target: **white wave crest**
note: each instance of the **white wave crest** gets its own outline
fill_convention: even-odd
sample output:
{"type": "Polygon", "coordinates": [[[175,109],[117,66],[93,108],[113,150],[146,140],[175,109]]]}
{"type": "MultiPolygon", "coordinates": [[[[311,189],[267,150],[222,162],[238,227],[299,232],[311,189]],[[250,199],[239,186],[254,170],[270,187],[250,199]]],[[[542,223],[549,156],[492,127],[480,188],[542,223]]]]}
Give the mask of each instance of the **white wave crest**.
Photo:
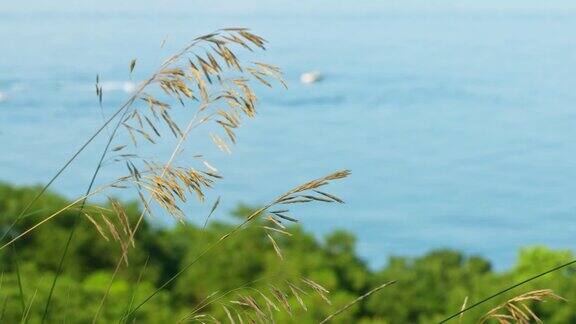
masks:
{"type": "Polygon", "coordinates": [[[136,86],[133,82],[127,81],[105,81],[107,82],[103,82],[99,85],[103,88],[102,89],[104,92],[109,91],[122,91],[127,93],[131,93],[135,91],[136,87],[136,86]]]}

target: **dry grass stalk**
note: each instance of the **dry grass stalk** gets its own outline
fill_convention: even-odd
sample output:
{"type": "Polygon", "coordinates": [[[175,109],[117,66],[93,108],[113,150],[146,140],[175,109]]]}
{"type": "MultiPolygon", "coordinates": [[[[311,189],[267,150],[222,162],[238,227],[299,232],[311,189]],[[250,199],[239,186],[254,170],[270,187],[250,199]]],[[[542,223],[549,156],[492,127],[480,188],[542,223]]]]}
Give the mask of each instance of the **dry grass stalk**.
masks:
{"type": "MultiPolygon", "coordinates": [[[[301,286],[294,282],[286,281],[282,287],[271,285],[267,289],[245,288],[246,292],[239,292],[234,299],[223,301],[218,301],[219,306],[225,311],[225,318],[218,319],[211,315],[207,314],[198,314],[198,308],[184,317],[178,322],[190,321],[204,323],[208,318],[215,323],[229,323],[233,324],[238,323],[275,323],[278,314],[284,313],[292,316],[294,311],[291,300],[296,302],[304,311],[308,310],[304,296],[315,294],[328,301],[326,294],[329,292],[319,284],[309,279],[301,279],[301,286]]],[[[213,303],[213,301],[202,305],[205,307],[213,303]]]]}
{"type": "MultiPolygon", "coordinates": [[[[200,259],[220,245],[226,240],[243,229],[248,224],[257,219],[271,208],[281,203],[286,199],[297,193],[306,193],[307,190],[312,190],[322,185],[327,185],[332,181],[347,177],[351,172],[347,170],[343,170],[332,173],[326,176],[306,183],[306,184],[298,186],[275,199],[268,204],[255,211],[242,222],[209,246],[203,250],[177,273],[165,282],[143,301],[130,311],[127,317],[134,313],[161,290],[167,286],[179,276],[190,268],[200,259]]],[[[328,291],[311,281],[303,281],[315,290],[324,300],[329,301],[325,296],[328,291]]],[[[273,214],[281,214],[289,210],[282,210],[270,212],[273,214]]],[[[303,202],[294,202],[297,203],[305,203],[317,200],[309,199],[303,202]]],[[[118,271],[120,263],[119,262],[114,274],[118,271]]],[[[110,282],[108,289],[110,289],[110,282]]]]}
{"type": "MultiPolygon", "coordinates": [[[[246,67],[239,62],[232,46],[237,45],[244,49],[264,49],[265,40],[243,28],[228,28],[206,35],[198,37],[180,52],[168,58],[163,64],[161,69],[140,85],[134,94],[121,109],[132,109],[125,116],[122,123],[134,145],[138,145],[138,137],[142,137],[152,144],[161,136],[159,123],[164,123],[176,138],[184,139],[184,133],[170,115],[171,104],[144,91],[157,84],[168,99],[173,99],[184,106],[184,98],[198,102],[197,111],[193,118],[199,121],[192,126],[198,126],[212,120],[223,129],[233,143],[236,139],[234,131],[241,123],[242,115],[254,117],[257,98],[250,86],[250,76],[256,73],[260,78],[253,77],[254,81],[265,84],[261,79],[265,76],[277,79],[283,84],[282,75],[278,68],[262,63],[255,62],[246,67]],[[138,97],[150,108],[148,112],[132,107],[138,97]],[[240,72],[240,77],[230,76],[230,72],[240,72]],[[200,99],[194,96],[194,91],[201,92],[200,99]],[[212,112],[208,112],[209,108],[219,104],[212,112]],[[204,54],[195,54],[194,50],[201,50],[204,54]],[[201,111],[205,116],[198,116],[201,111]]],[[[157,203],[177,219],[182,220],[183,214],[176,203],[186,201],[186,192],[193,192],[201,202],[204,198],[204,190],[210,187],[214,180],[221,178],[207,161],[201,161],[209,170],[199,171],[191,167],[171,167],[172,159],[164,165],[143,159],[133,152],[124,153],[129,146],[125,143],[120,143],[110,150],[119,154],[114,161],[124,161],[130,176],[121,177],[110,187],[119,188],[127,188],[122,182],[132,181],[138,188],[144,188],[157,203]],[[139,160],[145,167],[142,172],[137,165],[139,160]],[[143,179],[142,174],[147,174],[143,179]]],[[[96,94],[101,101],[103,91],[97,76],[96,85],[96,94]]],[[[135,69],[136,60],[130,62],[130,73],[135,69]]],[[[74,206],[72,203],[54,216],[74,206]]],[[[150,203],[143,200],[145,207],[150,203]]],[[[40,224],[31,228],[36,229],[40,224]]],[[[99,193],[105,191],[100,188],[99,193]]]]}
{"type": "MultiPolygon", "coordinates": [[[[465,310],[468,303],[468,297],[467,295],[464,299],[463,303],[460,310],[461,311],[465,310]]],[[[458,323],[462,323],[464,313],[461,313],[459,317],[458,323]]]]}
{"type": "Polygon", "coordinates": [[[321,324],[326,323],[330,321],[336,316],[344,312],[350,308],[364,299],[381,290],[384,288],[389,286],[395,283],[397,281],[392,281],[385,283],[369,291],[363,295],[357,298],[343,307],[334,312],[319,323],[321,324]]]}
{"type": "Polygon", "coordinates": [[[532,302],[543,302],[547,299],[564,300],[563,298],[557,295],[550,289],[545,289],[543,290],[536,290],[515,297],[496,307],[488,312],[480,319],[480,323],[486,323],[490,321],[496,321],[501,324],[510,324],[514,323],[521,324],[528,324],[533,321],[538,323],[542,323],[542,321],[530,307],[532,302]]]}
{"type": "Polygon", "coordinates": [[[289,215],[290,209],[284,207],[283,209],[271,210],[274,206],[283,205],[283,206],[315,202],[330,203],[334,202],[343,203],[343,200],[333,195],[315,190],[321,186],[329,185],[329,182],[347,177],[351,172],[348,170],[342,170],[330,174],[321,178],[313,180],[292,189],[277,198],[268,205],[247,217],[245,224],[260,216],[269,213],[265,218],[269,223],[269,226],[263,225],[259,227],[265,230],[266,236],[271,243],[274,250],[280,259],[283,260],[281,249],[275,237],[279,235],[286,237],[293,236],[288,232],[288,228],[283,223],[283,221],[294,223],[299,221],[297,219],[289,215]]]}
{"type": "MultiPolygon", "coordinates": [[[[146,104],[147,109],[134,109],[123,121],[123,125],[134,147],[138,146],[140,137],[153,145],[161,135],[161,130],[167,128],[174,137],[182,139],[186,134],[171,115],[173,101],[184,107],[189,102],[197,104],[193,119],[198,121],[194,127],[213,121],[221,129],[232,145],[237,141],[235,130],[240,126],[243,117],[255,117],[257,97],[252,89],[253,81],[270,87],[270,79],[274,79],[285,85],[280,69],[264,63],[255,62],[247,66],[239,61],[234,46],[249,50],[264,49],[265,40],[243,28],[229,28],[196,38],[193,45],[179,55],[172,56],[160,71],[153,76],[150,85],[157,85],[163,95],[159,97],[143,91],[139,98],[146,104]]],[[[134,182],[137,186],[144,189],[157,204],[181,222],[184,215],[178,204],[187,201],[186,192],[194,193],[200,201],[204,200],[204,190],[211,187],[214,180],[222,178],[208,161],[201,161],[207,170],[198,170],[189,166],[172,167],[170,162],[161,167],[156,162],[139,158],[137,154],[130,153],[119,155],[124,159],[134,182]],[[150,174],[143,178],[137,164],[143,165],[150,174]]],[[[210,132],[210,137],[218,148],[230,154],[229,144],[218,134],[210,132]]],[[[125,149],[128,144],[121,144],[118,151],[125,149]]]]}
{"type": "MultiPolygon", "coordinates": [[[[146,94],[141,97],[148,105],[148,111],[136,111],[128,116],[124,121],[125,128],[129,134],[135,147],[138,143],[138,135],[151,143],[155,143],[154,136],[160,136],[160,127],[154,127],[154,121],[163,123],[179,141],[177,146],[168,162],[161,169],[154,161],[140,160],[147,168],[148,176],[143,177],[133,161],[137,159],[136,153],[128,155],[127,164],[133,182],[137,188],[147,191],[154,201],[175,218],[182,220],[184,216],[177,203],[186,201],[186,192],[194,192],[202,202],[204,197],[203,190],[211,185],[213,180],[221,178],[211,166],[205,171],[198,171],[191,167],[173,167],[172,163],[187,135],[191,129],[212,120],[223,129],[232,144],[237,140],[233,130],[239,126],[242,116],[255,117],[257,98],[250,85],[250,75],[258,82],[269,85],[265,77],[277,79],[284,85],[281,73],[278,68],[262,63],[255,62],[252,67],[243,66],[228,45],[238,44],[244,48],[263,48],[264,40],[244,29],[233,28],[197,38],[197,42],[212,43],[210,47],[213,51],[207,51],[203,57],[196,54],[189,55],[186,68],[171,65],[180,61],[184,56],[169,58],[170,66],[160,71],[154,80],[167,96],[184,106],[186,99],[198,102],[198,107],[192,120],[184,133],[169,115],[171,105],[166,101],[146,94]],[[238,77],[229,76],[231,71],[250,74],[238,77]],[[210,107],[219,107],[211,112],[210,107]],[[152,131],[147,131],[147,125],[152,131]],[[218,62],[223,59],[224,64],[218,62]],[[146,112],[150,116],[143,116],[146,112]]],[[[332,180],[340,179],[348,175],[350,171],[341,171],[296,188],[280,198],[293,203],[316,201],[342,201],[320,194],[310,194],[300,202],[293,195],[323,186],[332,180]]],[[[235,229],[199,254],[199,258],[234,233],[235,229]]],[[[148,206],[149,201],[144,201],[145,209],[133,228],[133,234],[137,231],[144,214],[150,212],[148,206]]],[[[279,256],[281,251],[271,232],[282,233],[277,230],[269,230],[267,234],[279,256]]],[[[269,207],[283,202],[276,200],[266,208],[255,214],[239,226],[238,230],[269,207]]],[[[228,146],[222,138],[213,135],[217,146],[226,150],[228,146]]],[[[96,321],[107,294],[106,293],[93,320],[96,321]]],[[[117,266],[108,287],[110,287],[119,269],[120,261],[117,266]]],[[[292,217],[277,212],[278,217],[288,220],[292,217]]],[[[209,166],[209,162],[203,161],[204,166],[209,166]]]]}
{"type": "Polygon", "coordinates": [[[268,210],[277,205],[286,205],[301,204],[313,202],[317,202],[330,203],[334,202],[343,203],[343,200],[333,195],[315,189],[327,185],[330,181],[345,178],[351,173],[348,169],[342,171],[338,171],[321,178],[313,180],[298,186],[290,190],[276,199],[260,213],[253,214],[248,218],[261,216],[266,210],[270,213],[264,218],[269,222],[270,226],[261,226],[265,231],[267,236],[279,258],[283,260],[281,249],[275,238],[279,235],[290,237],[292,234],[288,232],[288,228],[282,223],[285,221],[294,223],[299,221],[295,218],[286,213],[291,211],[287,208],[269,211],[268,210]]]}
{"type": "Polygon", "coordinates": [[[107,190],[119,186],[119,184],[127,179],[127,177],[122,177],[112,182],[91,191],[91,193],[82,196],[65,206],[49,215],[39,222],[25,230],[24,231],[1,246],[0,247],[0,251],[11,245],[15,242],[30,234],[33,231],[37,229],[42,225],[46,223],[65,212],[72,209],[79,208],[79,206],[82,202],[85,199],[101,194],[107,190]]]}
{"type": "MultiPolygon", "coordinates": [[[[238,60],[234,46],[252,51],[256,49],[265,49],[265,40],[244,28],[229,28],[219,30],[210,34],[198,37],[181,51],[168,58],[157,72],[139,85],[134,93],[105,123],[91,138],[95,137],[115,118],[121,117],[121,122],[135,148],[141,137],[153,145],[161,135],[162,126],[167,127],[174,136],[183,139],[184,133],[170,114],[172,107],[171,100],[183,105],[188,101],[197,103],[197,108],[193,118],[198,120],[195,127],[213,120],[233,143],[237,140],[234,131],[240,124],[243,116],[254,117],[257,97],[251,89],[251,82],[255,82],[270,85],[269,79],[276,79],[284,85],[281,72],[278,68],[263,63],[255,62],[245,66],[238,60]],[[134,105],[140,98],[148,108],[148,112],[134,105]],[[152,94],[158,92],[151,88],[156,85],[164,95],[160,97],[152,94]]],[[[124,153],[130,146],[125,143],[118,143],[110,150],[118,154],[114,161],[125,161],[131,177],[121,177],[122,182],[132,180],[135,185],[140,188],[141,173],[155,173],[147,178],[148,182],[146,188],[152,198],[172,215],[181,220],[182,214],[176,204],[175,194],[181,202],[185,191],[191,189],[201,200],[208,181],[204,178],[220,178],[213,170],[197,171],[187,166],[183,167],[198,181],[182,185],[174,183],[175,178],[158,181],[166,173],[174,175],[166,170],[171,162],[160,168],[156,167],[141,171],[142,165],[146,166],[158,164],[141,158],[133,152],[124,153]]],[[[96,94],[101,104],[103,92],[99,76],[96,77],[96,94]]],[[[129,68],[131,74],[136,66],[136,60],[131,60],[129,68]]],[[[113,188],[127,188],[126,184],[116,183],[113,188]]],[[[37,224],[29,230],[35,229],[42,224],[37,224]]],[[[226,141],[220,139],[220,146],[226,141]]],[[[143,201],[145,207],[149,202],[143,201]]]]}
{"type": "MultiPolygon", "coordinates": [[[[235,131],[245,117],[251,118],[256,115],[257,97],[251,86],[256,83],[271,86],[271,80],[276,80],[285,86],[280,69],[264,63],[256,62],[245,64],[239,61],[235,46],[246,50],[265,49],[265,40],[243,28],[229,28],[199,37],[180,52],[168,58],[160,69],[138,87],[133,96],[104,124],[103,129],[115,116],[120,116],[120,123],[131,143],[116,143],[111,151],[115,153],[114,161],[125,164],[129,174],[120,178],[109,186],[93,191],[34,226],[0,248],[1,249],[90,196],[103,192],[108,188],[123,189],[132,184],[137,190],[144,207],[135,225],[130,224],[127,215],[118,202],[111,200],[109,210],[101,209],[82,212],[104,240],[114,240],[120,244],[121,256],[107,289],[109,290],[123,260],[127,264],[129,247],[134,246],[134,237],[145,214],[151,214],[149,203],[153,201],[169,214],[180,221],[184,221],[184,214],[179,205],[188,201],[188,194],[194,194],[200,202],[204,201],[205,193],[221,175],[209,162],[202,159],[203,169],[190,165],[173,166],[176,157],[191,130],[212,121],[222,132],[227,140],[215,133],[210,133],[210,137],[221,150],[230,152],[229,145],[237,142],[235,131]],[[157,143],[165,129],[179,141],[166,164],[140,157],[136,150],[141,145],[141,139],[152,145],[157,143]],[[195,105],[191,118],[184,130],[171,114],[176,104],[180,106],[195,105]],[[137,107],[136,102],[143,103],[144,107],[137,107]]],[[[351,173],[345,169],[306,183],[290,190],[247,218],[242,224],[200,253],[201,257],[254,219],[262,215],[274,206],[307,203],[314,201],[328,203],[334,202],[343,203],[342,199],[318,189],[331,181],[344,178],[351,173]]],[[[260,291],[258,298],[250,296],[239,297],[235,304],[246,309],[239,311],[228,305],[241,323],[243,318],[249,321],[261,320],[270,315],[270,310],[279,308],[278,303],[290,312],[287,294],[274,287],[269,298],[260,291]]],[[[294,222],[298,220],[288,214],[289,210],[285,208],[268,212],[269,226],[262,226],[278,255],[282,257],[280,246],[276,241],[275,235],[291,236],[282,221],[294,222]]],[[[327,290],[312,281],[306,280],[302,282],[327,301],[327,290]]],[[[306,308],[300,295],[304,291],[292,283],[287,288],[301,306],[306,308]]],[[[96,93],[102,103],[102,88],[97,77],[96,93]]],[[[95,323],[108,293],[105,293],[94,318],[95,323]]],[[[129,67],[130,73],[136,68],[136,60],[132,60],[129,67]]],[[[227,311],[228,317],[232,318],[232,311],[227,311]]],[[[212,319],[206,315],[203,320],[212,319]]]]}
{"type": "MultiPolygon", "coordinates": [[[[229,28],[196,38],[194,46],[190,46],[182,55],[171,57],[162,69],[153,78],[149,85],[157,85],[164,97],[159,97],[143,91],[140,98],[146,105],[148,109],[135,109],[123,120],[122,124],[135,148],[139,143],[139,138],[143,138],[151,144],[155,144],[163,128],[169,129],[171,134],[177,138],[183,138],[185,133],[171,115],[173,101],[184,107],[189,102],[198,104],[193,118],[199,121],[195,127],[213,120],[233,145],[237,139],[235,131],[240,125],[243,117],[255,117],[257,97],[251,87],[254,81],[271,87],[270,79],[275,79],[284,84],[281,71],[276,67],[263,63],[255,62],[246,66],[238,60],[234,45],[247,50],[264,49],[265,40],[243,28],[229,28]]],[[[130,153],[120,155],[127,163],[128,170],[137,185],[144,188],[156,203],[177,219],[182,220],[184,215],[178,206],[178,202],[186,202],[186,192],[193,192],[201,202],[204,198],[204,189],[209,188],[214,180],[221,178],[206,160],[202,163],[209,169],[202,172],[188,166],[175,168],[167,165],[163,168],[158,168],[156,162],[139,158],[137,154],[130,153]],[[137,163],[144,165],[152,174],[142,179],[137,163]]],[[[229,144],[218,134],[210,132],[209,135],[218,148],[230,154],[229,144]]],[[[125,149],[128,144],[120,144],[118,151],[125,149]]]]}
{"type": "Polygon", "coordinates": [[[109,197],[108,199],[110,208],[104,208],[97,206],[92,206],[83,210],[82,213],[95,228],[99,235],[107,241],[110,241],[110,237],[119,244],[125,263],[128,264],[128,260],[126,251],[131,247],[135,246],[133,235],[133,228],[125,211],[120,202],[109,197]]]}

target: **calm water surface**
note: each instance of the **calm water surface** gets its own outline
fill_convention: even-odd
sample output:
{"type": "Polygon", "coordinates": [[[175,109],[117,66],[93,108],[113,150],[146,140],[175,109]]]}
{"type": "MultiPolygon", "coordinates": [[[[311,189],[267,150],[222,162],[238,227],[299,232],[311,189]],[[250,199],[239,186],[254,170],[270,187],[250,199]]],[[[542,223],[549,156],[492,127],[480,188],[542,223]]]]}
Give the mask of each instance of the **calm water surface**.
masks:
{"type": "MultiPolygon", "coordinates": [[[[0,3],[0,92],[6,97],[0,104],[0,180],[20,184],[45,183],[65,159],[98,127],[102,119],[92,87],[97,72],[105,82],[105,115],[111,112],[127,96],[124,87],[145,77],[163,58],[195,36],[224,26],[246,26],[270,40],[270,50],[259,58],[283,67],[290,85],[289,91],[262,89],[259,118],[245,124],[239,133],[240,142],[229,157],[202,140],[194,141],[185,149],[205,154],[227,179],[217,186],[227,210],[240,201],[254,204],[263,203],[293,185],[340,168],[352,168],[354,177],[331,188],[348,204],[300,208],[297,213],[306,228],[320,235],[339,227],[357,233],[360,253],[374,266],[382,265],[390,254],[419,254],[434,248],[451,247],[489,257],[500,269],[511,265],[519,247],[529,244],[546,244],[554,247],[573,248],[576,229],[576,52],[576,13],[573,3],[553,1],[544,6],[517,1],[505,8],[472,6],[472,1],[434,6],[425,1],[391,2],[387,4],[323,1],[298,8],[290,1],[268,2],[248,1],[242,6],[231,2],[143,1],[136,7],[115,4],[111,1],[88,2],[80,6],[64,1],[21,2],[17,4],[0,3]],[[326,81],[310,86],[300,85],[299,74],[311,69],[323,71],[326,81]],[[133,57],[138,57],[137,72],[131,81],[126,68],[133,57]],[[165,37],[167,46],[158,47],[165,37]]],[[[53,187],[72,198],[85,190],[102,140],[96,142],[53,187]]],[[[110,165],[102,174],[101,182],[111,179],[121,171],[110,165]]],[[[189,207],[190,218],[201,219],[206,208],[189,207]]],[[[168,153],[171,147],[161,147],[157,153],[168,153]]]]}

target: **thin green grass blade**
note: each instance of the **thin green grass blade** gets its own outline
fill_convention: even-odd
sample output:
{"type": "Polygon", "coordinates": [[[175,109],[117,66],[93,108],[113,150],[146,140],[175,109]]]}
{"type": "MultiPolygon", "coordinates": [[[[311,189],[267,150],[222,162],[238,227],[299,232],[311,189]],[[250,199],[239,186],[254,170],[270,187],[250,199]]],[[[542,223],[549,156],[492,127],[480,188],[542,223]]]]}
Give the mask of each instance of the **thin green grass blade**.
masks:
{"type": "Polygon", "coordinates": [[[21,276],[20,267],[18,256],[16,250],[14,246],[12,246],[12,249],[15,260],[15,268],[17,276],[17,283],[18,283],[20,302],[21,300],[22,313],[24,314],[26,310],[26,306],[25,297],[22,284],[22,280],[21,276]]]}
{"type": "MultiPolygon", "coordinates": [[[[0,323],[2,323],[3,317],[4,317],[8,299],[9,298],[5,297],[2,303],[2,307],[0,311],[0,323]]],[[[0,293],[2,290],[4,276],[4,272],[3,270],[0,276],[0,293]]]]}
{"type": "MultiPolygon", "coordinates": [[[[69,248],[80,221],[85,205],[86,207],[87,198],[84,198],[80,207],[78,215],[75,219],[74,223],[67,240],[59,262],[58,269],[52,283],[44,311],[41,323],[44,323],[48,314],[50,305],[57,281],[62,271],[64,262],[67,256],[69,248]]],[[[105,147],[101,155],[86,192],[85,196],[88,196],[92,190],[97,176],[103,164],[103,162],[111,146],[113,140],[118,130],[122,123],[122,121],[130,109],[126,109],[118,121],[109,137],[105,147]]]]}
{"type": "Polygon", "coordinates": [[[93,133],[88,140],[84,142],[81,146],[64,164],[32,200],[25,207],[2,235],[0,242],[2,242],[24,216],[28,211],[46,192],[49,188],[54,182],[72,163],[86,148],[108,125],[111,122],[123,111],[135,100],[135,96],[125,104],[116,111],[93,133]]]}
{"type": "Polygon", "coordinates": [[[507,292],[523,285],[529,282],[539,278],[548,274],[559,270],[574,264],[576,264],[576,260],[573,260],[556,267],[555,267],[519,282],[490,296],[483,299],[458,312],[439,322],[441,324],[449,321],[469,310],[474,308],[490,300],[507,292]]]}
{"type": "Polygon", "coordinates": [[[30,311],[34,303],[36,295],[38,290],[36,289],[33,295],[27,308],[25,313],[24,313],[22,318],[21,323],[24,324],[28,322],[28,318],[30,313],[30,311]]]}
{"type": "Polygon", "coordinates": [[[5,314],[7,306],[8,299],[9,298],[5,297],[2,304],[2,308],[0,312],[0,323],[3,323],[3,321],[5,314]]]}
{"type": "Polygon", "coordinates": [[[130,320],[129,315],[135,300],[136,294],[140,285],[143,276],[146,271],[149,260],[150,257],[148,256],[143,267],[143,268],[139,274],[139,275],[135,288],[133,289],[129,303],[126,308],[124,315],[119,321],[119,323],[128,323],[130,320]]]}
{"type": "Polygon", "coordinates": [[[245,220],[217,241],[212,244],[206,248],[201,252],[189,263],[185,266],[179,271],[167,280],[134,308],[125,316],[125,318],[131,316],[140,308],[144,305],[157,294],[166,287],[188,270],[200,259],[222,243],[224,241],[239,231],[247,224],[252,220],[254,216],[259,215],[273,204],[269,204],[259,209],[253,213],[245,220]]]}

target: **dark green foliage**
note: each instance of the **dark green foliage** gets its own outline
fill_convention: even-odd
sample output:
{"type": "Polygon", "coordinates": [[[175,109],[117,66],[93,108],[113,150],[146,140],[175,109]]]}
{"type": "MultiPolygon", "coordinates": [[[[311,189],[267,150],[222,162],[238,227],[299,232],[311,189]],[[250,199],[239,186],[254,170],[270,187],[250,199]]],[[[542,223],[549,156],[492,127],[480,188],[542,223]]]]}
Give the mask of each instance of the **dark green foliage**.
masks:
{"type": "MultiPolygon", "coordinates": [[[[386,288],[335,318],[335,323],[429,323],[440,320],[460,309],[467,296],[470,303],[538,272],[566,261],[573,257],[569,251],[555,251],[542,247],[522,249],[518,262],[510,271],[502,273],[492,271],[489,262],[479,257],[470,257],[451,250],[434,251],[417,258],[392,257],[384,268],[372,272],[355,252],[355,238],[347,232],[337,230],[320,242],[299,227],[291,228],[292,237],[278,237],[285,261],[280,261],[257,222],[231,238],[188,270],[173,283],[136,312],[136,322],[176,322],[191,312],[201,301],[214,292],[226,292],[252,283],[250,287],[265,290],[272,284],[280,285],[287,280],[298,282],[301,277],[309,278],[330,289],[331,306],[312,294],[304,298],[309,307],[307,312],[293,300],[294,315],[278,314],[278,322],[316,323],[335,310],[374,287],[391,280],[397,280],[396,284],[386,288]]],[[[169,228],[156,228],[145,222],[136,236],[136,248],[131,250],[128,266],[123,266],[113,286],[100,318],[101,323],[118,321],[132,305],[140,302],[160,285],[196,257],[201,250],[232,229],[234,224],[214,221],[204,230],[195,224],[182,224],[169,228]]],[[[14,250],[7,248],[0,251],[0,317],[2,322],[11,323],[21,321],[23,303],[29,310],[28,320],[33,323],[39,321],[63,243],[78,213],[70,211],[53,219],[16,243],[14,250]],[[18,270],[22,279],[22,295],[18,281],[18,270]]],[[[116,243],[105,241],[88,221],[82,220],[78,229],[48,316],[49,322],[85,323],[91,321],[120,255],[120,250],[116,243]]],[[[474,323],[487,311],[508,298],[533,289],[549,288],[570,301],[564,302],[552,301],[534,306],[541,317],[552,323],[576,323],[575,308],[571,301],[576,298],[576,275],[572,269],[550,275],[465,314],[462,323],[474,323]]],[[[0,231],[7,229],[18,213],[39,188],[20,188],[0,184],[0,231]]],[[[38,211],[21,221],[8,236],[13,237],[69,202],[58,195],[47,193],[32,210],[38,211]]],[[[210,313],[227,322],[222,307],[215,302],[202,310],[210,313]]],[[[137,204],[127,204],[129,218],[135,222],[139,214],[137,204]]],[[[246,216],[252,209],[242,206],[233,213],[240,218],[246,216]]],[[[235,291],[223,299],[230,300],[236,297],[235,291]]]]}

